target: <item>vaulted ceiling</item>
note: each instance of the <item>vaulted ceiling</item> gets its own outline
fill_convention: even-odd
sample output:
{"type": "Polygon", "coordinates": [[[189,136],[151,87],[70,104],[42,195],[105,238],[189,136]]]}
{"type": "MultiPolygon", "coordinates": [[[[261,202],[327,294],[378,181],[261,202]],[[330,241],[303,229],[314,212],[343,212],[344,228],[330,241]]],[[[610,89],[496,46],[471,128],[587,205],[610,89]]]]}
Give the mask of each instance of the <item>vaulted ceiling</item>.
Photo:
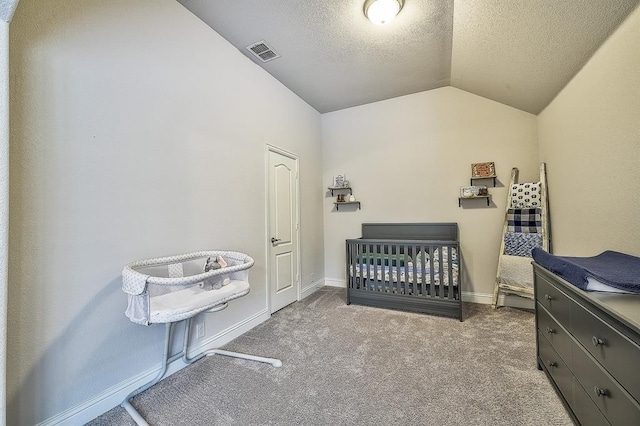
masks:
{"type": "Polygon", "coordinates": [[[219,34],[321,113],[332,111],[445,86],[452,86],[537,115],[576,74],[598,48],[640,2],[631,0],[406,0],[400,14],[389,24],[378,26],[368,21],[363,12],[364,0],[177,0],[219,34]],[[281,57],[264,63],[250,53],[246,46],[263,40],[281,57]]]}

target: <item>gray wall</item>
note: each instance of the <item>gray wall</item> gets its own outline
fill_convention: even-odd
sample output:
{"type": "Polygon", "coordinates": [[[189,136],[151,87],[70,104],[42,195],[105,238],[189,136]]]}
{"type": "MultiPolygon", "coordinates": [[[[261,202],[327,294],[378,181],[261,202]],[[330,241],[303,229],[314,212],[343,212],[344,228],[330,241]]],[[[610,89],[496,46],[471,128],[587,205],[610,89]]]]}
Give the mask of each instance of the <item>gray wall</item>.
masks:
{"type": "Polygon", "coordinates": [[[538,121],[541,159],[548,164],[551,223],[554,249],[557,254],[584,256],[595,255],[605,250],[616,250],[639,256],[640,252],[640,192],[637,188],[640,177],[640,9],[636,9],[618,29],[601,47],[587,64],[540,115],[538,121]]]}
{"type": "Polygon", "coordinates": [[[539,180],[536,116],[452,87],[446,87],[325,114],[322,118],[324,185],[329,186],[335,174],[344,173],[354,188],[354,194],[362,203],[361,211],[334,211],[332,196],[325,197],[324,207],[326,279],[329,284],[344,285],[344,239],[360,237],[360,224],[364,222],[458,222],[464,259],[467,299],[489,303],[494,284],[506,202],[506,191],[512,167],[519,167],[521,181],[539,180]],[[498,187],[488,189],[492,195],[491,205],[487,207],[483,200],[465,200],[462,207],[458,207],[459,188],[469,184],[472,163],[495,161],[499,182],[498,187]]]}
{"type": "Polygon", "coordinates": [[[248,253],[257,260],[251,272],[252,292],[223,312],[207,317],[207,338],[252,318],[268,318],[266,281],[265,146],[270,143],[300,156],[302,284],[309,285],[311,274],[321,278],[323,270],[320,115],[244,56],[178,3],[171,0],[75,0],[27,1],[19,3],[10,31],[11,118],[10,233],[7,390],[9,424],[34,424],[73,408],[159,366],[164,328],[135,326],[124,317],[126,299],[120,288],[122,266],[134,260],[206,249],[230,249],[248,253]]]}
{"type": "Polygon", "coordinates": [[[124,316],[125,298],[119,287],[121,266],[133,260],[202,249],[234,249],[249,253],[258,260],[251,273],[252,293],[206,321],[207,338],[252,319],[262,320],[266,311],[265,144],[270,143],[300,155],[301,171],[302,279],[304,289],[326,274],[328,284],[342,283],[344,238],[359,236],[362,221],[459,221],[469,291],[481,302],[492,290],[506,193],[503,185],[491,190],[494,204],[457,207],[458,187],[467,184],[471,162],[495,160],[501,185],[507,184],[511,166],[520,167],[522,180],[537,179],[538,160],[548,162],[554,244],[560,254],[588,255],[609,247],[638,255],[638,196],[629,186],[638,180],[639,89],[637,36],[640,18],[637,10],[539,118],[450,87],[336,112],[323,117],[248,60],[177,3],[169,0],[54,0],[22,0],[11,25],[11,159],[7,379],[8,424],[34,424],[69,412],[158,367],[163,330],[133,325],[124,316]],[[323,194],[335,173],[346,173],[364,207],[360,212],[334,212],[331,198],[323,194]]]}

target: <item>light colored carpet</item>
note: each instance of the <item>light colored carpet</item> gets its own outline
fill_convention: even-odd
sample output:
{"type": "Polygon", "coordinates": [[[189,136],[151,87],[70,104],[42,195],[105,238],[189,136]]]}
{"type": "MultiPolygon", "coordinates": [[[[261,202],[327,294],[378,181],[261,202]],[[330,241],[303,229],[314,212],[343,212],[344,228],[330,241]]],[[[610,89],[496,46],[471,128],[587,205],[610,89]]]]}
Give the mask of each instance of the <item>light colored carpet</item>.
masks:
{"type": "MultiPolygon", "coordinates": [[[[465,304],[465,322],[453,319],[345,304],[345,289],[323,288],[309,297],[274,314],[271,319],[230,343],[225,349],[278,358],[284,362],[283,368],[275,368],[269,365],[220,356],[208,357],[178,372],[135,398],[132,403],[151,425],[535,425],[572,425],[570,419],[543,372],[536,368],[535,352],[534,315],[528,311],[506,308],[495,311],[486,305],[465,304]]],[[[124,409],[117,407],[94,420],[89,425],[134,425],[124,409]]]]}

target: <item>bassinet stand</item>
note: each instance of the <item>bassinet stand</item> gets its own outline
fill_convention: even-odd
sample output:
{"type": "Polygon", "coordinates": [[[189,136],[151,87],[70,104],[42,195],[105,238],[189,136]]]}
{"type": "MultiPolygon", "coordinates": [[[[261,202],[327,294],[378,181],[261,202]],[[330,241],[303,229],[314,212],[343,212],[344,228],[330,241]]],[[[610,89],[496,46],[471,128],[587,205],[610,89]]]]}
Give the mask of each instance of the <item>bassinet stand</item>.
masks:
{"type": "MultiPolygon", "coordinates": [[[[249,294],[248,281],[237,280],[247,277],[246,270],[253,266],[254,260],[247,255],[235,252],[197,252],[184,255],[153,259],[136,262],[127,265],[123,271],[123,290],[131,296],[131,280],[144,278],[145,286],[145,294],[148,298],[147,288],[149,284],[157,284],[169,286],[185,286],[184,291],[190,289],[191,293],[202,296],[205,291],[211,295],[210,303],[202,309],[202,299],[200,299],[200,308],[195,308],[190,311],[187,318],[174,321],[169,321],[173,317],[168,317],[166,321],[158,320],[154,322],[165,322],[165,339],[163,352],[162,367],[154,379],[127,395],[121,405],[139,426],[148,426],[147,422],[131,403],[132,398],[147,390],[164,378],[168,368],[169,364],[181,358],[185,364],[191,364],[206,356],[221,355],[270,364],[276,367],[282,367],[282,361],[278,359],[263,357],[217,349],[208,350],[191,358],[188,355],[188,347],[192,318],[199,313],[212,313],[221,311],[228,307],[228,301],[249,294]],[[153,277],[139,273],[139,269],[158,266],[167,266],[171,275],[171,267],[179,263],[200,258],[205,258],[218,255],[237,260],[239,264],[226,268],[206,272],[183,278],[181,266],[179,276],[167,278],[153,277]],[[224,294],[218,294],[216,290],[194,290],[194,285],[223,275],[230,275],[232,279],[228,285],[224,287],[224,294]],[[182,350],[178,354],[170,355],[170,343],[174,325],[179,322],[185,322],[182,350]]],[[[151,324],[150,313],[145,322],[129,318],[133,321],[147,325],[151,324]]]]}

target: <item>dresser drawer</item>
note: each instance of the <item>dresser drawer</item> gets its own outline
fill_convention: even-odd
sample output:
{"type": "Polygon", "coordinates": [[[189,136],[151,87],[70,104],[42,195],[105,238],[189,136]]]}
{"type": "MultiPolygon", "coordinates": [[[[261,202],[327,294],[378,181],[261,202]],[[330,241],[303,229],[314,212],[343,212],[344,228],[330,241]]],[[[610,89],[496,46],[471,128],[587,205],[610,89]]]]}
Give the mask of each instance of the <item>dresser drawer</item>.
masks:
{"type": "Polygon", "coordinates": [[[551,345],[542,334],[541,332],[538,332],[538,341],[540,362],[549,373],[562,394],[570,405],[572,402],[572,374],[570,370],[559,355],[555,351],[551,345]]]}
{"type": "Polygon", "coordinates": [[[572,308],[572,330],[574,336],[608,372],[618,380],[622,385],[635,399],[640,400],[640,371],[637,366],[640,359],[640,347],[576,303],[572,308]]]}
{"type": "Polygon", "coordinates": [[[599,409],[613,425],[631,425],[638,426],[640,419],[640,406],[635,402],[631,396],[620,387],[585,350],[578,345],[574,345],[573,350],[573,373],[592,401],[597,405],[599,409]]]}
{"type": "Polygon", "coordinates": [[[538,301],[538,329],[547,339],[551,344],[555,350],[562,358],[566,365],[571,369],[571,347],[573,342],[565,329],[557,323],[554,319],[538,301]]]}
{"type": "Polygon", "coordinates": [[[591,399],[578,381],[573,377],[573,389],[574,401],[572,407],[574,414],[582,426],[605,426],[610,424],[599,410],[596,405],[591,399]]]}
{"type": "Polygon", "coordinates": [[[537,275],[536,277],[536,299],[560,324],[569,329],[570,325],[570,306],[575,303],[564,293],[552,284],[543,276],[537,275]]]}

